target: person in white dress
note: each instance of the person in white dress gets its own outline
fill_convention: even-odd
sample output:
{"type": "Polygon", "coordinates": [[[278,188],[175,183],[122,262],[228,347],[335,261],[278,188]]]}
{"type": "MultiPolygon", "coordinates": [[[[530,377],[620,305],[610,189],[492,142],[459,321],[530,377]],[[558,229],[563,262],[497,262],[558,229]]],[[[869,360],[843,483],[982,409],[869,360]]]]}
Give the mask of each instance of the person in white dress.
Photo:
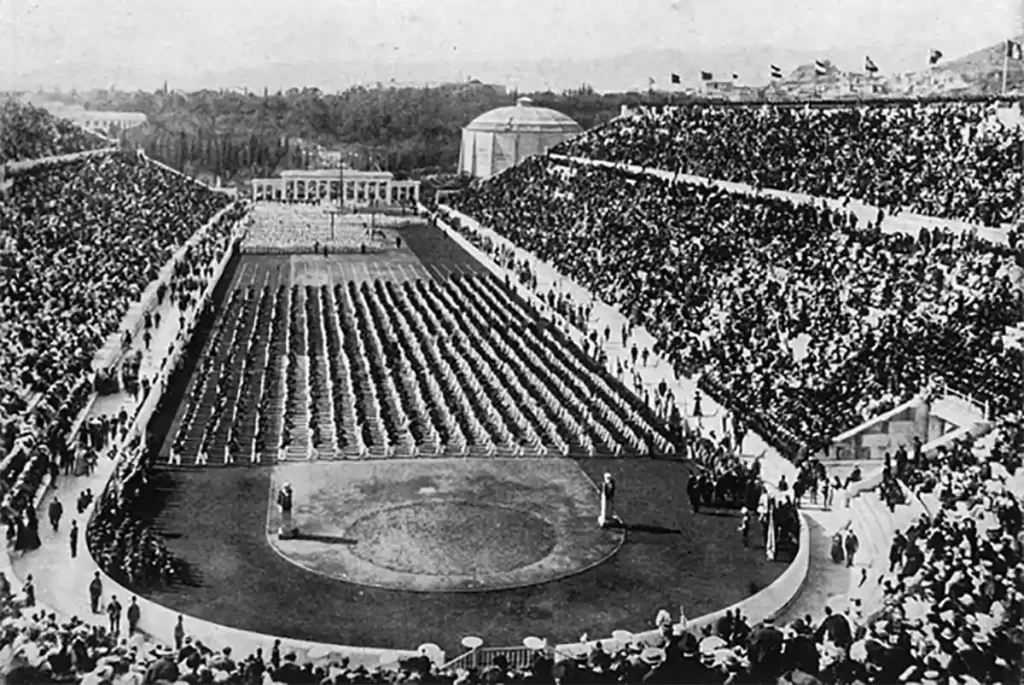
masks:
{"type": "Polygon", "coordinates": [[[616,485],[611,473],[605,473],[603,480],[600,486],[601,492],[601,508],[598,522],[601,528],[606,528],[612,523],[621,523],[621,520],[614,514],[614,501],[616,485]]]}

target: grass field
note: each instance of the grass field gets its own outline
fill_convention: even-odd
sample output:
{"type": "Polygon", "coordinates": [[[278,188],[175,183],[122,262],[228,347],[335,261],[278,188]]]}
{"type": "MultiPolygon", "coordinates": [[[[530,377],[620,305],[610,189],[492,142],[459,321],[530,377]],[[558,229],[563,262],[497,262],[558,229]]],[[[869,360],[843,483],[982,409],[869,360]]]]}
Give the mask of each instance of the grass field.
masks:
{"type": "Polygon", "coordinates": [[[160,471],[149,501],[174,553],[189,562],[197,585],[148,595],[152,600],[193,616],[239,628],[320,641],[394,648],[415,646],[429,640],[457,653],[457,642],[467,634],[481,635],[490,645],[514,645],[531,633],[561,641],[575,640],[584,630],[595,637],[622,628],[636,630],[649,628],[658,609],[684,606],[690,617],[706,613],[747,597],[753,587],[765,587],[785,568],[786,563],[767,564],[758,539],[748,550],[741,546],[735,517],[691,514],[685,494],[688,465],[664,460],[581,460],[582,471],[596,481],[606,469],[615,474],[620,486],[618,509],[627,522],[648,528],[628,531],[624,544],[612,558],[589,571],[554,582],[517,589],[475,593],[424,593],[383,590],[347,583],[299,568],[276,553],[266,541],[267,497],[273,472],[269,468],[160,471]]]}

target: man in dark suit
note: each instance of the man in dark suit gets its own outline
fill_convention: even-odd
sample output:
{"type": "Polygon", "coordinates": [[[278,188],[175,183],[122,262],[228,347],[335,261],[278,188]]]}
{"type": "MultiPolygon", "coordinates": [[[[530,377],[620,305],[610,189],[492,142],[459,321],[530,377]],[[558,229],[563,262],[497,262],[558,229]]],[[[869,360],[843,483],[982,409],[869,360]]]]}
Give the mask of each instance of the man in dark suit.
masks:
{"type": "Polygon", "coordinates": [[[289,483],[285,483],[279,493],[277,499],[277,504],[279,508],[281,519],[281,525],[279,529],[279,537],[283,538],[292,536],[294,532],[292,521],[293,493],[289,483]]]}
{"type": "Polygon", "coordinates": [[[98,571],[96,571],[92,580],[89,586],[90,602],[92,614],[99,613],[99,604],[102,593],[102,582],[98,571]]]}
{"type": "Polygon", "coordinates": [[[764,622],[751,633],[749,655],[751,666],[751,673],[761,681],[772,681],[782,673],[782,660],[784,641],[783,634],[774,624],[774,618],[769,616],[764,622]]]}
{"type": "Polygon", "coordinates": [[[831,608],[826,606],[825,611],[826,616],[819,627],[815,634],[815,642],[821,643],[826,635],[829,640],[841,648],[846,649],[852,644],[852,635],[849,623],[845,616],[833,612],[831,608]]]}
{"type": "Polygon", "coordinates": [[[816,645],[811,637],[807,628],[801,619],[797,619],[791,627],[792,632],[786,640],[783,657],[783,671],[799,670],[810,675],[817,675],[819,670],[819,656],[816,645]]]}

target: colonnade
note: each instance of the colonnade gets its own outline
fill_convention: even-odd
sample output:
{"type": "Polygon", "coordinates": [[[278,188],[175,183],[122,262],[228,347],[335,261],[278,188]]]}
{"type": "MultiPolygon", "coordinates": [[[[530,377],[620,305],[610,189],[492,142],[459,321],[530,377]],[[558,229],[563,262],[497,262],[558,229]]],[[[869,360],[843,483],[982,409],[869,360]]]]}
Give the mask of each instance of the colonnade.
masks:
{"type": "Polygon", "coordinates": [[[285,171],[280,179],[256,179],[252,181],[252,200],[257,201],[294,201],[307,202],[321,200],[336,201],[339,196],[339,188],[344,184],[344,202],[349,205],[398,205],[418,202],[419,198],[420,181],[396,181],[387,172],[352,172],[353,178],[346,174],[340,179],[336,171],[333,178],[326,177],[323,172],[315,171],[305,175],[291,171],[285,171]]]}

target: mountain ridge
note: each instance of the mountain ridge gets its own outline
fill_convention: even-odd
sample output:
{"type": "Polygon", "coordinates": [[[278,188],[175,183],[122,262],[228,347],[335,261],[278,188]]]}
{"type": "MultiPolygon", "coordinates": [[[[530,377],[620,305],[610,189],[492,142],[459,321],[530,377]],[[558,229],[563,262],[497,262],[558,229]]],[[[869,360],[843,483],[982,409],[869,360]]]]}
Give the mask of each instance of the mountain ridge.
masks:
{"type": "MultiPolygon", "coordinates": [[[[926,69],[930,46],[907,44],[896,47],[868,46],[829,50],[797,50],[757,45],[714,50],[656,49],[595,58],[441,61],[383,61],[343,62],[327,65],[313,61],[223,69],[212,66],[180,74],[157,74],[128,60],[111,65],[56,64],[8,77],[2,88],[28,90],[60,88],[110,88],[153,90],[168,81],[173,88],[196,90],[205,87],[213,88],[286,89],[290,87],[314,86],[326,91],[339,91],[352,86],[394,82],[411,85],[463,81],[469,77],[522,90],[565,90],[587,84],[602,92],[646,90],[652,77],[657,88],[669,88],[671,74],[680,74],[683,86],[699,85],[701,70],[713,73],[716,78],[730,79],[735,72],[740,83],[762,86],[770,81],[770,68],[774,63],[787,72],[818,59],[827,59],[843,71],[862,71],[865,55],[870,55],[884,74],[926,69]]],[[[994,47],[990,46],[964,56],[986,53],[994,47]]]]}

